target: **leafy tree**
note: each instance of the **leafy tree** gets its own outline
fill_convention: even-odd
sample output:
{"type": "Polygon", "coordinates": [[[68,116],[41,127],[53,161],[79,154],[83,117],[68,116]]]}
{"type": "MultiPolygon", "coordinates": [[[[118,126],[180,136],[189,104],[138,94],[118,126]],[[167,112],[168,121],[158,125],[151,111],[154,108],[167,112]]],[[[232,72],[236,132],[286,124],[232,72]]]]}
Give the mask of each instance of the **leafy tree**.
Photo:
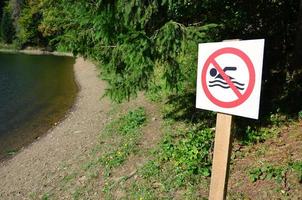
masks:
{"type": "Polygon", "coordinates": [[[42,18],[42,14],[41,9],[43,4],[43,0],[25,0],[22,5],[22,11],[17,21],[17,34],[18,42],[20,46],[28,45],[33,46],[47,46],[47,38],[43,37],[41,32],[40,32],[38,27],[41,22],[42,18]]]}

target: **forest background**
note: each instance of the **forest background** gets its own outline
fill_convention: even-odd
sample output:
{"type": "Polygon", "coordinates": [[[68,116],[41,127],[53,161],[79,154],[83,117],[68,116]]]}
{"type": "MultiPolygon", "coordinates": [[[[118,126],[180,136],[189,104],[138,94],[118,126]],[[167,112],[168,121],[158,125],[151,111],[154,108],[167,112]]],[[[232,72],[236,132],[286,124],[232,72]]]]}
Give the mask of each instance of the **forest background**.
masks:
{"type": "Polygon", "coordinates": [[[249,39],[266,38],[265,51],[261,112],[265,114],[278,111],[293,113],[301,110],[301,104],[296,100],[301,98],[301,61],[302,21],[301,8],[299,11],[299,1],[272,0],[268,1],[257,0],[252,2],[222,0],[224,1],[198,1],[194,0],[178,1],[161,0],[143,1],[134,0],[126,1],[81,0],[77,1],[67,0],[12,0],[8,1],[1,1],[0,6],[1,25],[0,30],[3,43],[13,43],[16,48],[24,48],[31,45],[51,50],[68,51],[93,59],[98,62],[109,84],[107,93],[114,101],[121,101],[136,95],[138,91],[151,91],[156,92],[163,90],[177,94],[190,91],[194,93],[196,81],[197,44],[228,39],[249,39]]]}

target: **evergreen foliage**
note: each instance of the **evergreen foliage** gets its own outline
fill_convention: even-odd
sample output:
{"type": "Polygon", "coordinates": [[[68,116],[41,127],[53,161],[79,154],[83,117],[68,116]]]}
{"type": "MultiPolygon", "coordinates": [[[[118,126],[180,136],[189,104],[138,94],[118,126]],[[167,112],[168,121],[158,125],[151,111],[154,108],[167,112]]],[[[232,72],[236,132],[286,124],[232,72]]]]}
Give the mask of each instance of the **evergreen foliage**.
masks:
{"type": "Polygon", "coordinates": [[[195,20],[191,19],[185,24],[176,21],[182,19],[183,13],[179,13],[180,10],[185,9],[190,10],[191,6],[196,9],[195,1],[190,2],[188,1],[185,7],[182,2],[175,5],[169,1],[115,1],[114,3],[105,1],[95,1],[94,3],[85,1],[72,2],[64,0],[62,1],[49,1],[43,14],[44,18],[41,27],[45,36],[48,35],[59,35],[52,40],[52,43],[58,45],[58,47],[92,58],[102,63],[101,64],[105,79],[109,82],[109,87],[106,92],[112,99],[119,101],[135,96],[139,90],[148,90],[153,82],[155,66],[159,66],[163,72],[163,76],[161,78],[165,80],[167,87],[173,91],[179,90],[185,82],[187,77],[185,72],[194,71],[196,67],[196,61],[197,43],[209,41],[213,40],[218,37],[217,32],[222,26],[217,24],[208,24],[190,25],[189,22],[195,20]],[[193,54],[195,59],[190,59],[193,54]],[[61,16],[65,16],[64,20],[61,16]],[[188,53],[192,54],[188,57],[188,53]]]}
{"type": "Polygon", "coordinates": [[[13,42],[15,35],[15,29],[13,24],[12,13],[12,9],[10,5],[11,4],[7,4],[4,8],[2,12],[2,16],[0,26],[0,35],[3,42],[10,44],[13,42]]]}

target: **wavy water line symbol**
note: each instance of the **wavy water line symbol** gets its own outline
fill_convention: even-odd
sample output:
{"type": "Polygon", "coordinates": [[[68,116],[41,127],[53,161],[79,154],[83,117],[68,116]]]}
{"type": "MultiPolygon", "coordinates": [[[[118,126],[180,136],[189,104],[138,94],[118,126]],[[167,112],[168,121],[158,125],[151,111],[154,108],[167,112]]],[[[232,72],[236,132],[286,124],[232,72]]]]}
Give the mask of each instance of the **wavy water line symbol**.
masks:
{"type": "MultiPolygon", "coordinates": [[[[213,87],[217,86],[225,89],[227,89],[231,87],[224,81],[219,80],[215,80],[213,81],[209,81],[210,85],[209,83],[209,87],[213,87]]],[[[244,87],[243,87],[245,84],[237,82],[238,81],[232,81],[237,89],[242,90],[244,90],[244,87]]]]}

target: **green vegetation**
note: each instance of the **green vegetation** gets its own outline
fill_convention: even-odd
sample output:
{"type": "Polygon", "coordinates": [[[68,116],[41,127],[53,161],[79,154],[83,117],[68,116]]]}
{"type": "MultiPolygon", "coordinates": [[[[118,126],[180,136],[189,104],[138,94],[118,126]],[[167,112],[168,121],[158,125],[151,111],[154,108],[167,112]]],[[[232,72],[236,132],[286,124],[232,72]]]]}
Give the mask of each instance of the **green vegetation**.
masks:
{"type": "Polygon", "coordinates": [[[211,157],[210,158],[213,145],[213,131],[210,129],[197,127],[193,127],[186,131],[182,131],[175,136],[168,135],[162,142],[161,146],[161,150],[159,159],[163,161],[171,161],[175,165],[175,169],[178,173],[182,173],[190,175],[199,174],[207,177],[210,175],[211,157]]]}
{"type": "Polygon", "coordinates": [[[269,164],[264,164],[260,167],[252,168],[248,173],[249,177],[252,182],[255,182],[259,180],[274,180],[277,182],[275,183],[286,185],[287,177],[290,172],[294,173],[294,175],[298,176],[298,180],[297,178],[298,183],[301,183],[302,179],[302,161],[294,161],[296,162],[291,162],[287,163],[287,165],[280,166],[276,166],[269,164]]]}
{"type": "Polygon", "coordinates": [[[288,170],[288,168],[286,167],[275,166],[269,165],[265,165],[263,166],[258,168],[254,168],[249,171],[249,178],[250,178],[252,182],[254,182],[258,180],[271,179],[273,179],[279,183],[281,183],[284,179],[285,175],[288,170]]]}
{"type": "Polygon", "coordinates": [[[290,163],[290,166],[294,172],[298,175],[299,181],[301,184],[302,182],[302,161],[296,161],[298,162],[290,163]]]}
{"type": "Polygon", "coordinates": [[[0,26],[0,37],[4,43],[12,43],[14,39],[15,33],[15,29],[13,25],[12,13],[13,11],[12,5],[7,3],[7,5],[3,8],[2,13],[1,21],[0,26]]]}
{"type": "MultiPolygon", "coordinates": [[[[165,198],[173,198],[173,192],[185,190],[182,196],[188,198],[198,194],[198,185],[200,184],[207,185],[205,177],[209,175],[209,167],[202,164],[203,159],[201,155],[207,151],[198,147],[189,159],[182,156],[175,160],[174,158],[167,158],[165,154],[171,153],[175,154],[178,153],[180,147],[176,145],[175,150],[168,150],[160,148],[161,145],[167,145],[165,139],[160,146],[155,148],[153,154],[154,160],[150,160],[141,167],[134,173],[138,177],[134,180],[130,178],[134,175],[132,174],[121,177],[117,180],[108,179],[108,181],[103,190],[105,196],[109,199],[114,199],[117,190],[122,191],[125,197],[132,199],[156,199],[160,197],[165,198]],[[202,166],[197,165],[199,160],[202,166]],[[159,157],[155,156],[160,153],[159,157]]],[[[170,146],[174,145],[171,141],[170,146]]]]}
{"type": "Polygon", "coordinates": [[[17,155],[15,154],[19,151],[15,149],[11,150],[9,150],[5,153],[10,156],[17,155]]]}
{"type": "Polygon", "coordinates": [[[139,128],[145,123],[146,119],[145,112],[143,108],[138,108],[137,110],[131,111],[126,115],[122,117],[117,120],[110,123],[105,131],[107,133],[113,133],[118,134],[121,136],[120,140],[120,144],[110,151],[107,152],[98,159],[98,162],[105,168],[106,174],[110,174],[108,171],[116,167],[121,165],[126,160],[129,155],[137,150],[137,144],[140,134],[139,128]]]}
{"type": "Polygon", "coordinates": [[[128,177],[120,177],[120,179],[116,181],[110,180],[111,170],[120,166],[127,160],[130,155],[135,153],[139,151],[138,148],[138,144],[141,134],[140,128],[144,124],[146,120],[146,116],[145,111],[142,107],[130,112],[124,116],[115,121],[110,123],[104,133],[113,133],[118,134],[121,136],[119,144],[114,147],[111,151],[108,151],[99,158],[98,161],[103,168],[104,186],[102,190],[105,197],[110,199],[111,196],[110,191],[121,181],[122,181],[128,177]]]}
{"type": "MultiPolygon", "coordinates": [[[[132,199],[158,199],[159,197],[166,198],[173,198],[173,194],[178,191],[181,191],[180,196],[188,198],[198,197],[199,188],[200,184],[207,188],[208,184],[207,182],[211,172],[211,153],[213,149],[213,130],[206,127],[213,122],[194,123],[190,122],[178,123],[171,118],[167,118],[163,123],[163,137],[160,141],[151,151],[147,152],[139,150],[133,154],[142,157],[150,158],[140,166],[133,172],[117,177],[110,173],[113,170],[104,170],[103,176],[105,180],[103,191],[103,195],[109,199],[115,199],[117,191],[123,194],[122,198],[126,197],[132,199]]],[[[122,121],[118,120],[109,125],[106,132],[120,132],[121,130],[117,124],[127,127],[122,121]]],[[[110,155],[116,155],[116,151],[125,144],[125,140],[120,140],[115,137],[115,141],[122,141],[118,147],[108,151],[110,155]]],[[[111,162],[109,162],[102,167],[108,167],[112,169],[124,169],[124,163],[119,163],[119,165],[112,167],[111,162]]],[[[165,115],[173,110],[173,106],[165,106],[165,115]]],[[[112,161],[119,161],[116,156],[112,156],[112,161]]],[[[126,119],[124,117],[119,119],[126,119]]]]}
{"type": "Polygon", "coordinates": [[[298,119],[301,120],[302,120],[302,112],[301,110],[298,114],[298,119]]]}
{"type": "Polygon", "coordinates": [[[137,174],[140,178],[136,180],[129,181],[128,185],[123,185],[119,187],[126,195],[128,197],[132,199],[156,199],[160,197],[163,199],[167,199],[174,198],[175,192],[181,192],[177,195],[182,199],[196,199],[200,198],[199,193],[200,185],[202,185],[204,190],[208,187],[207,178],[210,174],[211,156],[213,137],[212,130],[206,129],[196,126],[192,128],[177,127],[178,131],[170,131],[173,127],[167,124],[166,127],[167,132],[166,132],[165,136],[157,147],[155,147],[151,155],[153,155],[154,159],[149,161],[139,168],[137,174]]]}
{"type": "MultiPolygon", "coordinates": [[[[134,174],[112,179],[113,171],[124,165],[130,156],[138,154],[138,143],[141,137],[141,128],[146,122],[148,118],[143,108],[139,108],[111,122],[103,132],[99,147],[94,149],[91,162],[83,164],[86,180],[93,180],[102,175],[103,181],[103,193],[106,198],[113,198],[113,193],[117,190],[121,190],[131,199],[170,199],[177,195],[181,198],[199,199],[198,193],[200,184],[206,190],[211,167],[215,113],[195,110],[197,50],[198,43],[213,42],[228,39],[249,39],[266,38],[260,117],[258,121],[239,118],[235,119],[234,133],[239,146],[253,146],[279,136],[281,126],[294,119],[302,119],[302,104],[297,100],[302,98],[302,75],[300,50],[302,46],[302,8],[299,8],[299,2],[294,0],[244,1],[221,0],[217,1],[202,1],[188,0],[184,1],[152,0],[148,1],[130,0],[118,0],[114,1],[90,0],[22,0],[18,1],[8,0],[0,4],[1,16],[1,42],[12,43],[19,48],[30,46],[36,46],[50,50],[65,51],[91,59],[100,67],[103,79],[109,84],[106,93],[113,101],[120,102],[136,97],[139,91],[144,91],[149,99],[162,105],[164,125],[163,137],[153,152],[147,155],[150,159],[134,173],[139,178],[129,180],[134,174]],[[102,168],[101,174],[98,168],[102,168]]],[[[294,163],[283,167],[268,165],[250,170],[248,176],[254,181],[270,178],[282,182],[286,173],[291,170],[301,175],[301,164],[294,163]]],[[[73,199],[81,199],[91,191],[93,186],[88,184],[83,186],[76,186],[73,191],[73,199]]],[[[73,170],[62,179],[65,188],[81,175],[73,170]]],[[[258,149],[257,154],[264,155],[268,148],[258,149]]]]}
{"type": "Polygon", "coordinates": [[[50,194],[46,193],[42,196],[42,200],[49,200],[50,198],[50,194]]]}
{"type": "Polygon", "coordinates": [[[42,1],[25,1],[24,5],[23,3],[22,11],[19,16],[17,22],[18,31],[16,33],[16,38],[17,36],[16,43],[21,47],[26,46],[26,45],[42,47],[47,45],[46,39],[42,36],[42,34],[39,29],[39,25],[42,18],[41,7],[42,9],[42,1]]]}

